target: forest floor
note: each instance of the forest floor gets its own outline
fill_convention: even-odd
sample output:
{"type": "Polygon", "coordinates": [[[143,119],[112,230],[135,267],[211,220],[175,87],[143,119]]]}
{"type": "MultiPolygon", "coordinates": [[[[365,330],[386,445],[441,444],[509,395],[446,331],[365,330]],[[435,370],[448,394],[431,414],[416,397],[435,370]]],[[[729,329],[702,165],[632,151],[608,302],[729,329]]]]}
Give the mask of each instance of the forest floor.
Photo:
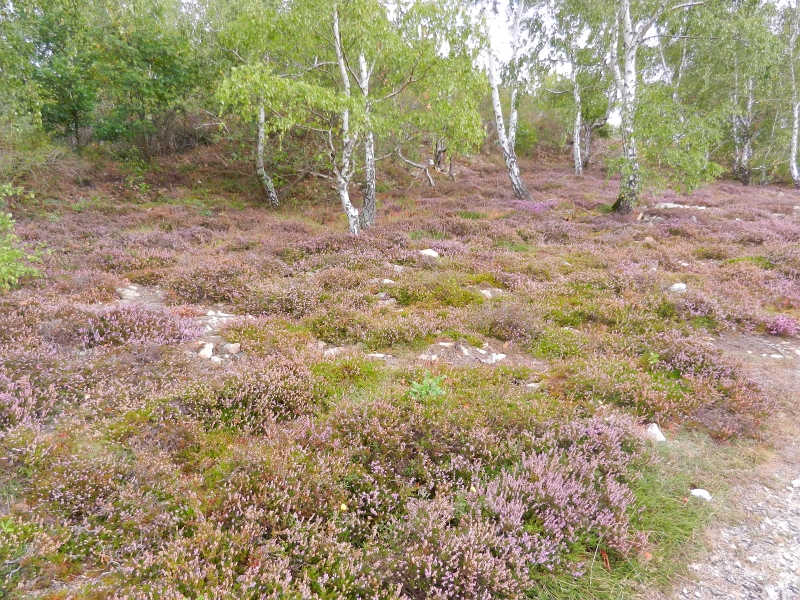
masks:
{"type": "Polygon", "coordinates": [[[21,242],[40,252],[42,276],[0,298],[0,598],[200,597],[405,598],[800,598],[800,408],[800,192],[781,186],[748,187],[722,180],[688,196],[669,191],[646,195],[638,212],[624,218],[607,214],[619,183],[596,168],[577,178],[558,159],[523,164],[534,201],[515,201],[500,163],[486,158],[459,165],[455,183],[440,175],[432,189],[397,165],[383,165],[378,224],[357,238],[346,235],[346,221],[323,180],[297,186],[294,199],[273,212],[257,204],[258,189],[246,166],[214,146],[135,169],[122,164],[85,165],[57,178],[31,181],[35,196],[10,204],[21,242]],[[667,441],[649,440],[646,428],[657,422],[667,441]],[[711,493],[711,502],[691,494],[699,487],[711,493]]]}

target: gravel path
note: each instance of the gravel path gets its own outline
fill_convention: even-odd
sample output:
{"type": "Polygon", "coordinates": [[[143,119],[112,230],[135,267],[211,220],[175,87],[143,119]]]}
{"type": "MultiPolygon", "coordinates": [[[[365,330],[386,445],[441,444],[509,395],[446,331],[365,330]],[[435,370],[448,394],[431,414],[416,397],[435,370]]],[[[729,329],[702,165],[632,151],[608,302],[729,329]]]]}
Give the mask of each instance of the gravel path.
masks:
{"type": "Polygon", "coordinates": [[[800,342],[776,342],[774,338],[761,338],[754,336],[739,336],[715,340],[714,344],[745,362],[760,383],[780,400],[781,408],[769,424],[766,444],[770,450],[769,459],[757,469],[747,481],[735,486],[727,495],[719,520],[706,534],[707,554],[690,566],[690,573],[683,581],[679,581],[670,595],[656,594],[650,598],[691,599],[738,598],[752,600],[800,600],[800,405],[800,342]]]}

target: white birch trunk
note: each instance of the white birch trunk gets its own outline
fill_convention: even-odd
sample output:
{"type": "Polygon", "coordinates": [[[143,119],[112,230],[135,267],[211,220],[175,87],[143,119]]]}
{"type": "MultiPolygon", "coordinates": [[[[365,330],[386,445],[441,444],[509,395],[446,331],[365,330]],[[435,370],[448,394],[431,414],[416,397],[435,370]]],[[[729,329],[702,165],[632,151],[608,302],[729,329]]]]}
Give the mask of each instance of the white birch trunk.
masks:
{"type": "MultiPolygon", "coordinates": [[[[374,134],[371,128],[368,128],[364,141],[365,157],[365,181],[364,198],[360,222],[361,228],[365,229],[370,227],[374,224],[377,210],[376,201],[376,166],[374,146],[374,134]]],[[[368,67],[364,54],[359,54],[360,79],[359,83],[364,99],[366,112],[369,117],[369,88],[372,69],[368,67]]]]}
{"type": "Polygon", "coordinates": [[[573,131],[573,156],[575,175],[583,175],[583,159],[581,149],[582,111],[581,104],[581,95],[576,76],[574,65],[572,71],[573,96],[575,107],[574,106],[575,113],[573,131]]]}
{"type": "Polygon", "coordinates": [[[800,35],[800,0],[796,0],[795,5],[795,12],[793,25],[789,43],[789,57],[792,97],[792,125],[790,143],[790,173],[795,188],[800,189],[800,165],[798,165],[798,138],[800,135],[800,102],[795,61],[795,50],[798,39],[800,35]]]}
{"type": "Polygon", "coordinates": [[[740,179],[742,184],[746,186],[750,184],[751,180],[751,164],[753,153],[753,112],[755,86],[754,80],[752,77],[748,79],[748,91],[746,109],[746,116],[742,121],[742,144],[740,164],[740,179]]]}
{"type": "Polygon", "coordinates": [[[640,39],[639,33],[634,27],[631,16],[630,0],[620,0],[620,12],[623,41],[623,71],[621,75],[621,132],[623,148],[623,164],[621,176],[620,194],[615,206],[615,211],[622,213],[628,213],[633,209],[638,197],[640,182],[639,166],[635,140],[634,117],[637,105],[637,69],[636,62],[640,39]]]}
{"type": "MultiPolygon", "coordinates": [[[[519,96],[518,83],[515,79],[511,87],[511,102],[508,129],[506,129],[499,92],[500,82],[497,72],[496,57],[490,52],[488,69],[496,129],[515,197],[519,199],[530,200],[530,194],[523,180],[521,175],[515,150],[515,141],[518,119],[518,106],[519,96]]],[[[518,0],[512,31],[512,62],[516,59],[520,44],[520,34],[521,22],[524,10],[524,1],[518,0]]]]}
{"type": "Polygon", "coordinates": [[[266,171],[264,166],[265,132],[265,110],[263,105],[260,105],[259,110],[257,142],[256,172],[266,193],[269,204],[274,207],[279,206],[279,199],[276,192],[272,178],[266,171]]]}
{"type": "MultiPolygon", "coordinates": [[[[356,142],[356,138],[350,130],[350,111],[346,107],[342,112],[342,142],[341,159],[338,163],[335,159],[335,147],[329,137],[329,144],[334,155],[333,168],[336,177],[337,189],[343,209],[348,219],[350,233],[357,236],[360,232],[359,212],[352,203],[349,193],[349,183],[352,176],[352,155],[356,142]]],[[[333,15],[334,43],[337,60],[342,80],[343,92],[348,98],[351,93],[350,82],[345,61],[340,32],[338,11],[334,9],[333,15]]]]}

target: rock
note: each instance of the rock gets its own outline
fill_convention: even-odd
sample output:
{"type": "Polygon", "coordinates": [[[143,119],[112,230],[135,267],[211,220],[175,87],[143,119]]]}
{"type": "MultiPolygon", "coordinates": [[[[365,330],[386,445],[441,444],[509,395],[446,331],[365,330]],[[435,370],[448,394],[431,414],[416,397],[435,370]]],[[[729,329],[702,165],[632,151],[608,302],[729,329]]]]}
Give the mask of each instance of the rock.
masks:
{"type": "Polygon", "coordinates": [[[420,254],[433,258],[437,258],[439,257],[439,253],[432,249],[425,249],[420,251],[420,254]]]}
{"type": "Polygon", "coordinates": [[[646,236],[643,241],[646,243],[655,243],[655,239],[651,236],[646,236]]]}
{"type": "Polygon", "coordinates": [[[225,352],[232,355],[238,354],[240,350],[240,343],[228,343],[223,346],[222,349],[225,352]]]}
{"type": "Polygon", "coordinates": [[[656,423],[651,423],[647,428],[647,437],[652,440],[656,442],[666,442],[666,439],[659,427],[656,423]]]}
{"type": "Polygon", "coordinates": [[[486,364],[495,364],[505,359],[507,355],[500,353],[493,353],[482,361],[486,364]]]}
{"type": "Polygon", "coordinates": [[[342,352],[342,349],[338,347],[335,347],[331,348],[325,349],[323,355],[326,356],[330,357],[334,357],[342,352]]]}
{"type": "Polygon", "coordinates": [[[387,355],[382,353],[369,353],[371,354],[366,354],[366,357],[371,358],[385,360],[387,357],[387,355]]]}
{"type": "Polygon", "coordinates": [[[437,361],[439,357],[437,355],[433,354],[423,354],[419,356],[420,361],[421,360],[430,362],[437,361]]]}
{"type": "Polygon", "coordinates": [[[697,220],[695,215],[692,215],[690,219],[691,222],[693,223],[697,223],[697,220]]]}
{"type": "Polygon", "coordinates": [[[690,266],[690,263],[684,262],[680,262],[679,264],[684,267],[686,267],[690,266]]]}
{"type": "Polygon", "coordinates": [[[491,299],[492,297],[492,293],[488,290],[485,289],[480,291],[481,294],[488,299],[491,299]]]}
{"type": "Polygon", "coordinates": [[[394,284],[396,283],[394,280],[386,278],[384,278],[383,280],[382,278],[382,283],[388,285],[394,284]]]}
{"type": "Polygon", "coordinates": [[[666,220],[662,217],[657,216],[650,219],[650,224],[653,225],[658,225],[664,222],[666,220]]]}
{"type": "Polygon", "coordinates": [[[134,286],[130,286],[126,288],[120,288],[116,290],[121,299],[126,300],[130,300],[141,297],[141,295],[134,286]]]}
{"type": "Polygon", "coordinates": [[[671,285],[669,289],[671,292],[675,292],[680,293],[685,292],[687,289],[687,284],[685,283],[676,283],[671,285]]]}
{"type": "Polygon", "coordinates": [[[216,362],[217,363],[222,362],[223,359],[219,356],[211,356],[210,359],[212,362],[216,362]]]}
{"type": "Polygon", "coordinates": [[[542,382],[534,382],[536,383],[531,383],[525,384],[525,387],[530,389],[534,391],[542,389],[544,387],[544,383],[542,382]]]}
{"type": "Polygon", "coordinates": [[[793,488],[800,488],[800,478],[799,478],[792,481],[791,484],[793,488]]]}
{"type": "Polygon", "coordinates": [[[207,312],[207,316],[215,316],[216,314],[216,312],[212,310],[210,310],[207,312]]]}
{"type": "Polygon", "coordinates": [[[712,497],[710,493],[706,490],[699,488],[690,490],[691,495],[703,499],[707,501],[711,501],[712,497]]]}
{"type": "Polygon", "coordinates": [[[203,347],[197,355],[202,358],[210,359],[212,356],[214,345],[214,343],[206,342],[203,347]]]}
{"type": "Polygon", "coordinates": [[[464,346],[460,346],[460,348],[462,352],[462,354],[466,356],[470,356],[470,353],[468,348],[464,346]]]}
{"type": "Polygon", "coordinates": [[[454,343],[452,342],[438,342],[438,344],[439,346],[449,348],[454,346],[454,343]]]}
{"type": "Polygon", "coordinates": [[[684,205],[676,204],[677,203],[662,202],[664,203],[659,203],[655,205],[656,210],[657,209],[669,209],[684,208],[684,205]]]}
{"type": "Polygon", "coordinates": [[[391,265],[394,272],[399,274],[403,272],[405,268],[404,266],[398,265],[393,264],[391,265]]]}
{"type": "Polygon", "coordinates": [[[380,300],[389,300],[390,298],[390,294],[389,296],[388,292],[383,291],[376,294],[376,297],[380,300]]]}

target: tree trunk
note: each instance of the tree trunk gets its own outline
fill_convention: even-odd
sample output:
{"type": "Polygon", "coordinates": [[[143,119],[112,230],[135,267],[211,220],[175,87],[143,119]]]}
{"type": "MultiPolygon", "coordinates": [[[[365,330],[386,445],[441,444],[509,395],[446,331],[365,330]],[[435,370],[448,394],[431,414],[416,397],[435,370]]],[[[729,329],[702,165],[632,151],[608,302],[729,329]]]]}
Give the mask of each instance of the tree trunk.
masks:
{"type": "Polygon", "coordinates": [[[639,165],[635,139],[634,118],[637,100],[636,95],[637,80],[636,57],[639,45],[639,36],[632,23],[630,11],[630,0],[621,0],[621,7],[622,27],[624,50],[624,70],[622,77],[621,135],[623,146],[623,162],[620,185],[620,193],[612,210],[624,214],[631,212],[637,201],[639,192],[640,182],[639,165]]]}
{"type": "MultiPolygon", "coordinates": [[[[360,222],[361,229],[367,229],[374,224],[377,210],[376,199],[376,165],[374,147],[374,132],[369,128],[366,133],[364,145],[365,151],[365,180],[364,197],[360,222]]],[[[369,117],[369,88],[371,73],[363,52],[359,55],[360,79],[359,83],[364,97],[366,113],[369,117]]]]}
{"type": "Polygon", "coordinates": [[[795,188],[800,189],[800,165],[798,165],[798,137],[800,134],[800,99],[798,96],[798,84],[796,76],[795,57],[794,53],[800,31],[800,0],[796,0],[795,5],[795,12],[789,44],[790,50],[789,54],[791,86],[792,92],[792,125],[790,143],[790,156],[789,160],[790,172],[795,188]]]}
{"type": "MultiPolygon", "coordinates": [[[[499,83],[496,73],[493,56],[490,60],[490,81],[492,96],[492,101],[495,117],[495,123],[500,144],[515,197],[524,200],[530,200],[530,194],[521,176],[511,136],[506,134],[506,131],[499,91],[499,83]]],[[[512,115],[516,112],[513,103],[516,99],[516,93],[512,90],[512,115]]],[[[511,129],[511,120],[508,127],[511,129]]],[[[516,119],[513,123],[516,127],[516,119]]]]}
{"type": "Polygon", "coordinates": [[[740,162],[740,177],[741,183],[745,186],[750,185],[751,179],[751,164],[753,153],[753,112],[755,85],[754,80],[751,76],[748,80],[748,91],[746,109],[746,118],[742,120],[742,127],[743,131],[742,135],[743,139],[740,162]]]}
{"type": "Polygon", "coordinates": [[[367,229],[373,225],[375,221],[377,211],[376,200],[376,167],[374,149],[374,138],[372,130],[366,133],[365,146],[365,185],[364,198],[361,217],[361,229],[367,229]]]}
{"type": "Polygon", "coordinates": [[[273,207],[278,207],[280,203],[271,177],[266,171],[264,165],[265,129],[265,110],[262,104],[259,109],[257,144],[257,149],[256,168],[257,174],[266,193],[268,202],[273,207]]]}
{"type": "Polygon", "coordinates": [[[576,175],[583,175],[583,158],[581,154],[581,132],[583,120],[582,117],[581,98],[580,91],[576,78],[575,69],[573,65],[572,73],[573,97],[575,105],[574,110],[575,110],[573,130],[573,152],[574,170],[576,175]]]}
{"type": "MultiPolygon", "coordinates": [[[[345,107],[342,112],[341,122],[342,140],[341,162],[337,164],[335,160],[335,146],[329,136],[329,145],[334,158],[333,165],[337,183],[337,189],[343,209],[348,219],[350,233],[357,236],[360,232],[360,226],[359,213],[352,203],[349,194],[349,183],[352,176],[351,158],[356,142],[356,137],[350,132],[349,109],[345,107]]],[[[333,18],[334,40],[337,62],[339,66],[344,95],[350,97],[351,86],[344,56],[340,32],[338,10],[334,9],[333,18]]]]}
{"type": "Polygon", "coordinates": [[[594,128],[590,126],[585,128],[583,142],[583,147],[582,168],[587,169],[590,163],[591,149],[591,141],[594,128]]]}
{"type": "Polygon", "coordinates": [[[447,148],[444,139],[437,139],[435,143],[434,156],[434,167],[438,172],[442,173],[446,172],[445,163],[445,156],[447,152],[447,148]]]}
{"type": "MultiPolygon", "coordinates": [[[[517,129],[519,92],[517,80],[511,85],[511,99],[508,128],[506,131],[499,91],[500,82],[498,75],[495,55],[490,55],[489,60],[489,76],[496,129],[515,197],[524,200],[530,200],[530,194],[521,176],[515,151],[515,138],[517,129]]],[[[520,1],[517,5],[512,30],[512,62],[515,60],[520,47],[520,31],[524,9],[524,2],[520,1]]]]}

